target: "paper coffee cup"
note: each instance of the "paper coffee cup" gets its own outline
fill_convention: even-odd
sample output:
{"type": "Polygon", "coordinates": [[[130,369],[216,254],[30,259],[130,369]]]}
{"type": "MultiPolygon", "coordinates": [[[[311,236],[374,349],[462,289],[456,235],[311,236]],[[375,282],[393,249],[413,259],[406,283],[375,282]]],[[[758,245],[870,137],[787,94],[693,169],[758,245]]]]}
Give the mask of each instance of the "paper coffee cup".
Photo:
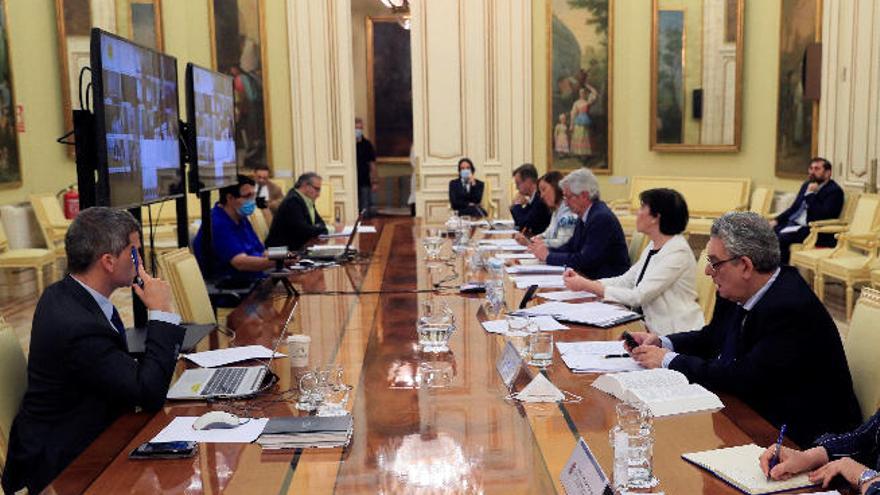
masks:
{"type": "Polygon", "coordinates": [[[297,334],[287,337],[288,351],[292,367],[304,367],[308,366],[309,356],[309,350],[311,338],[306,335],[297,334]]]}

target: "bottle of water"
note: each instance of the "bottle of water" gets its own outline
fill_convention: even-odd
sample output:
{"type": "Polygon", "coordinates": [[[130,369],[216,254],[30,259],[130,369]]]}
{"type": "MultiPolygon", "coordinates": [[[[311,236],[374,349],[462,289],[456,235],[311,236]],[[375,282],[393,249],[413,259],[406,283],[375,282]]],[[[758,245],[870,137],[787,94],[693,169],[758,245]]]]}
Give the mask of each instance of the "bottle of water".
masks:
{"type": "Polygon", "coordinates": [[[504,265],[503,261],[494,257],[488,261],[488,276],[486,284],[486,291],[487,299],[492,310],[496,312],[501,310],[505,301],[504,294],[504,265]]]}

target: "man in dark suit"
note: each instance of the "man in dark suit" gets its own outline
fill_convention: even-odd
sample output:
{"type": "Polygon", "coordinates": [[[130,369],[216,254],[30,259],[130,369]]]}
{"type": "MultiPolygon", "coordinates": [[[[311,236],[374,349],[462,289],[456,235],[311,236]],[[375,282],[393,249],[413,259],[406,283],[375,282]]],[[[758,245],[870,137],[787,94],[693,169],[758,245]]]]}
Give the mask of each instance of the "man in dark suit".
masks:
{"type": "Polygon", "coordinates": [[[310,240],[329,232],[324,220],[315,208],[315,201],[320,195],[322,184],[322,178],[314,172],[306,172],[299,177],[294,187],[287,195],[280,205],[277,213],[274,217],[265,243],[267,247],[287,246],[289,250],[296,251],[300,249],[310,240]]]}
{"type": "MultiPolygon", "coordinates": [[[[788,264],[791,244],[803,242],[810,232],[808,224],[814,221],[838,218],[842,210],[844,202],[844,193],[841,187],[831,178],[832,172],[832,165],[827,159],[816,157],[809,163],[808,180],[803,183],[793,204],[783,212],[771,223],[779,240],[781,259],[781,264],[788,264]]],[[[832,234],[820,234],[815,245],[819,247],[833,247],[836,242],[832,234]]]]}
{"type": "Polygon", "coordinates": [[[715,221],[707,247],[709,260],[705,273],[712,277],[719,294],[712,321],[702,329],[661,337],[646,333],[633,334],[639,346],[632,350],[633,357],[646,368],[664,367],[684,373],[690,381],[714,390],[735,394],[776,427],[788,424],[787,435],[799,445],[811,444],[822,433],[849,431],[861,422],[861,416],[838,331],[823,304],[819,301],[794,268],[779,266],[779,253],[775,235],[767,222],[754,212],[729,213],[715,221]]]}
{"type": "Polygon", "coordinates": [[[546,204],[541,198],[538,188],[538,173],[536,167],[530,163],[526,163],[514,170],[513,177],[518,193],[510,210],[515,223],[515,227],[527,236],[542,234],[550,224],[552,214],[546,204]]]}
{"type": "Polygon", "coordinates": [[[165,282],[151,277],[140,267],[137,274],[143,282],[143,288],[131,282],[136,278],[132,250],[140,246],[137,222],[128,212],[106,208],[90,208],[81,212],[70,226],[65,238],[69,275],[45,290],[37,305],[33,320],[28,365],[28,387],[11,430],[8,457],[2,480],[3,490],[13,492],[27,486],[30,493],[39,493],[72,461],[119,416],[138,407],[153,411],[163,406],[184,333],[179,316],[171,312],[170,286],[165,282]],[[131,286],[149,310],[145,354],[138,361],[129,356],[122,320],[110,300],[113,290],[131,286]]]}
{"type": "Polygon", "coordinates": [[[628,251],[622,228],[617,218],[599,197],[598,183],[592,172],[587,169],[579,169],[572,172],[560,182],[565,200],[572,212],[578,215],[579,220],[572,236],[567,243],[557,248],[549,248],[539,239],[532,242],[528,248],[540,260],[550,265],[570,267],[589,279],[597,279],[617,276],[627,271],[630,266],[628,251]]]}

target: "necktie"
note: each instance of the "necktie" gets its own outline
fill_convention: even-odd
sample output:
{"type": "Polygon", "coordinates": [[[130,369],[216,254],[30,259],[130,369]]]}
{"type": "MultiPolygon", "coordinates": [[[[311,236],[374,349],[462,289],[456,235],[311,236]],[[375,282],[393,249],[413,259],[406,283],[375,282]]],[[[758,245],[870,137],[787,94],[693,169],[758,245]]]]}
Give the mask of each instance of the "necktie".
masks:
{"type": "Polygon", "coordinates": [[[123,322],[116,308],[114,306],[113,311],[111,318],[111,322],[117,331],[121,336],[125,337],[125,327],[123,322]]]}
{"type": "Polygon", "coordinates": [[[735,360],[738,340],[739,340],[744,322],[749,311],[738,305],[735,310],[730,326],[725,335],[721,353],[719,358],[723,364],[730,364],[735,360]]]}

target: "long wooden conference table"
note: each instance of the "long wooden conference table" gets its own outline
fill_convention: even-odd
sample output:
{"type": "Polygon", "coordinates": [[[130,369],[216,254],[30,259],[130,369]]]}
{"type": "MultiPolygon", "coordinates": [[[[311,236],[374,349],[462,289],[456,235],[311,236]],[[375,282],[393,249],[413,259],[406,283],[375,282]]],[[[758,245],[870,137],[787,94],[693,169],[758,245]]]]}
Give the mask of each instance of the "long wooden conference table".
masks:
{"type": "MultiPolygon", "coordinates": [[[[356,263],[290,276],[302,296],[288,298],[281,285],[265,285],[254,291],[228,318],[228,324],[236,333],[234,341],[216,331],[211,337],[211,347],[260,343],[272,349],[291,311],[296,311],[287,331],[311,336],[310,367],[338,364],[344,368],[346,382],[353,386],[350,408],[354,422],[354,435],[347,449],[313,449],[263,453],[258,444],[201,444],[196,457],[180,460],[129,461],[129,452],[161,431],[176,416],[195,416],[215,408],[251,417],[299,416],[288,358],[273,360],[272,367],[281,380],[269,392],[243,402],[170,402],[158,413],[131,413],[120,418],[47,488],[46,493],[205,493],[303,493],[505,493],[563,493],[558,478],[579,437],[584,438],[609,477],[612,469],[608,432],[616,422],[614,407],[617,400],[589,386],[597,374],[571,374],[557,353],[546,375],[561,389],[583,396],[582,402],[525,404],[511,402],[494,366],[505,340],[482,329],[480,321],[485,315],[482,296],[464,296],[449,288],[430,295],[430,286],[441,276],[450,286],[460,284],[464,260],[452,256],[448,242],[441,255],[452,259],[447,263],[427,263],[420,241],[424,228],[417,219],[377,220],[378,235],[359,235],[359,250],[367,256],[356,263]],[[429,297],[442,298],[455,313],[458,328],[450,342],[450,353],[420,354],[415,328],[420,302],[429,297]],[[417,373],[423,363],[453,376],[444,387],[418,387],[417,373]]],[[[775,442],[776,430],[747,406],[732,397],[722,396],[726,407],[718,412],[655,419],[654,469],[661,484],[653,490],[672,494],[721,494],[738,492],[712,475],[682,460],[680,454],[754,442],[764,446],[775,442]]],[[[616,339],[624,329],[640,330],[641,322],[606,330],[574,326],[571,330],[555,332],[555,339],[565,341],[616,339]]],[[[508,306],[519,301],[523,292],[507,285],[508,306]]]]}

